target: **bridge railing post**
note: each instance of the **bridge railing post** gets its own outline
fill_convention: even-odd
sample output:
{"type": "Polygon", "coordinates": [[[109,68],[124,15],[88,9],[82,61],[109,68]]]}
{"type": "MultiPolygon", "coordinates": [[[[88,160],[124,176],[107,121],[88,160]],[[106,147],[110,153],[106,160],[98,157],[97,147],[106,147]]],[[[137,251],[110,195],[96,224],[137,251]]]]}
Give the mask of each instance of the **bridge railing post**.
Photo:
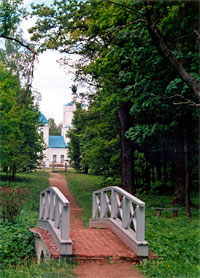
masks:
{"type": "Polygon", "coordinates": [[[93,192],[93,203],[92,218],[90,221],[90,227],[102,227],[105,225],[106,228],[111,222],[113,226],[114,225],[119,226],[119,235],[122,235],[122,231],[126,234],[129,239],[131,234],[135,245],[137,250],[138,256],[147,256],[148,252],[148,244],[145,240],[145,203],[134,196],[130,194],[124,190],[119,187],[111,186],[93,192]],[[112,219],[112,221],[109,220],[112,219]]]}
{"type": "Polygon", "coordinates": [[[139,206],[138,205],[136,209],[137,221],[136,238],[139,241],[143,241],[145,237],[145,207],[139,206]]]}
{"type": "Polygon", "coordinates": [[[72,255],[72,242],[69,237],[70,223],[70,206],[69,202],[61,192],[55,187],[50,187],[40,192],[40,214],[38,222],[38,228],[44,229],[49,231],[57,246],[61,253],[68,255],[72,255]]]}
{"type": "Polygon", "coordinates": [[[70,220],[69,216],[70,216],[69,212],[70,208],[69,205],[66,205],[62,207],[62,214],[61,218],[62,216],[61,227],[61,238],[62,240],[66,240],[69,239],[69,230],[70,220]]]}

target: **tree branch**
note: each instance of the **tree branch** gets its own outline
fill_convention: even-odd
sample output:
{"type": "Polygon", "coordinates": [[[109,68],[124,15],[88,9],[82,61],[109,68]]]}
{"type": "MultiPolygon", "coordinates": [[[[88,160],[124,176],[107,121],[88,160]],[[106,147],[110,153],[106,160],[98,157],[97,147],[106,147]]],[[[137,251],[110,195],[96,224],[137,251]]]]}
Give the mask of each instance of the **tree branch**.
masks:
{"type": "Polygon", "coordinates": [[[139,19],[135,20],[123,25],[119,26],[116,27],[109,31],[110,32],[105,33],[104,37],[105,36],[106,36],[119,29],[122,29],[127,27],[128,26],[134,24],[132,23],[142,22],[140,21],[147,23],[147,21],[146,20],[141,18],[142,19],[139,19]]]}
{"type": "Polygon", "coordinates": [[[103,1],[109,2],[113,4],[117,5],[130,10],[132,11],[136,11],[134,9],[126,5],[118,3],[114,1],[109,0],[105,0],[103,1]]]}
{"type": "Polygon", "coordinates": [[[148,27],[150,36],[151,37],[154,44],[160,53],[167,61],[173,68],[175,71],[180,77],[190,88],[200,103],[200,86],[195,78],[188,73],[184,68],[183,66],[174,55],[168,48],[166,44],[164,42],[158,29],[154,19],[153,6],[153,2],[152,4],[150,0],[149,3],[145,3],[146,7],[146,18],[148,23],[148,27]]]}
{"type": "Polygon", "coordinates": [[[194,30],[194,32],[199,40],[200,40],[200,35],[198,31],[196,30],[194,30]]]}
{"type": "Polygon", "coordinates": [[[1,36],[0,34],[0,38],[9,39],[7,40],[12,40],[18,43],[22,46],[29,50],[30,51],[35,55],[39,54],[38,53],[28,45],[25,44],[21,41],[15,38],[7,36],[2,34],[1,36]]]}

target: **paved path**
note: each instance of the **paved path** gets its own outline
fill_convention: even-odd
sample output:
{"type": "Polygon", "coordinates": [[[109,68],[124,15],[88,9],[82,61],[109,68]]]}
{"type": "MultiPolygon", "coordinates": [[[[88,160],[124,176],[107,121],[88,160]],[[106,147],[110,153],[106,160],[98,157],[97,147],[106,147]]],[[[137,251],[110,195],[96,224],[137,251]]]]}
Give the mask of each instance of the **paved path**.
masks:
{"type": "Polygon", "coordinates": [[[136,263],[137,256],[125,246],[110,230],[104,229],[94,229],[90,228],[86,229],[84,228],[82,219],[80,217],[82,210],[78,206],[75,200],[68,189],[65,176],[57,173],[52,173],[50,179],[50,185],[57,187],[70,202],[70,236],[72,240],[73,255],[80,260],[80,265],[73,270],[78,276],[76,277],[83,278],[140,278],[144,277],[132,266],[136,263]]]}

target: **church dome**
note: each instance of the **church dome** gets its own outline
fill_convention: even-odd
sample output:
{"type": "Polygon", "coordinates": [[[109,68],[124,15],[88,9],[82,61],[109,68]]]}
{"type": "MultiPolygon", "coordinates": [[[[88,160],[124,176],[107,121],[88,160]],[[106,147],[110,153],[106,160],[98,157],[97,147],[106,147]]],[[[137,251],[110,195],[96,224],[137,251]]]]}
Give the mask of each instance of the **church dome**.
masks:
{"type": "Polygon", "coordinates": [[[48,120],[47,119],[44,115],[45,114],[40,113],[40,115],[39,122],[45,124],[49,124],[48,120]]]}

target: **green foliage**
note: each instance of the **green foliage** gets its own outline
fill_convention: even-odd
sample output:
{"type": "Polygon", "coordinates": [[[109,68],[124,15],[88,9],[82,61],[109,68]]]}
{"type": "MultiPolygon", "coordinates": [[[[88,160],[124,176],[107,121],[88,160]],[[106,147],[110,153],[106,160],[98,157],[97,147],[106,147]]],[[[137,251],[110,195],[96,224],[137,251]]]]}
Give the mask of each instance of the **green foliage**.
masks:
{"type": "Polygon", "coordinates": [[[31,170],[37,167],[43,147],[42,143],[42,139],[38,132],[39,122],[39,113],[32,97],[31,92],[21,88],[19,79],[8,70],[0,63],[0,92],[1,96],[0,111],[1,139],[0,145],[1,155],[1,165],[7,172],[9,171],[14,177],[16,170],[31,170]]]}
{"type": "Polygon", "coordinates": [[[0,206],[1,204],[0,210],[0,214],[3,220],[7,219],[10,222],[12,222],[17,215],[19,214],[22,207],[25,202],[28,198],[28,193],[30,193],[26,188],[22,189],[23,188],[2,187],[0,187],[0,206]]]}
{"type": "MultiPolygon", "coordinates": [[[[156,217],[155,212],[151,207],[171,207],[172,196],[150,195],[145,195],[140,193],[136,196],[145,202],[146,208],[145,239],[148,241],[150,250],[158,256],[158,259],[154,260],[143,260],[137,268],[144,273],[145,277],[166,278],[171,277],[184,278],[198,278],[200,273],[199,265],[200,261],[199,254],[200,243],[199,220],[199,199],[197,195],[192,195],[192,201],[195,205],[192,209],[193,219],[185,219],[185,210],[179,211],[179,217],[173,217],[171,211],[164,211],[160,217],[156,217]]],[[[97,176],[71,173],[67,173],[67,179],[70,189],[78,204],[84,211],[82,215],[85,225],[87,227],[92,214],[92,192],[103,187],[101,178],[97,176]]]]}
{"type": "MultiPolygon", "coordinates": [[[[9,265],[23,264],[25,258],[29,258],[34,256],[35,249],[33,235],[28,229],[35,226],[38,217],[39,205],[39,201],[40,191],[41,191],[49,186],[48,177],[48,173],[42,173],[37,172],[33,173],[29,173],[19,174],[15,181],[10,184],[9,190],[13,195],[7,197],[6,201],[1,195],[2,202],[1,203],[1,210],[6,211],[6,215],[1,215],[0,224],[0,247],[1,251],[0,253],[1,269],[9,265]],[[23,192],[23,197],[18,195],[21,192],[23,192]],[[14,210],[14,205],[16,206],[16,210],[14,210]],[[10,214],[13,217],[10,220],[10,214]],[[8,205],[5,209],[4,205],[8,205]]],[[[0,183],[2,190],[8,190],[8,181],[6,180],[6,176],[2,174],[1,177],[1,183],[0,183]]]]}
{"type": "Polygon", "coordinates": [[[6,36],[10,35],[10,32],[14,30],[21,20],[23,15],[25,15],[25,11],[23,7],[23,0],[7,0],[9,1],[2,0],[0,4],[0,35],[6,35],[6,36]]]}
{"type": "Polygon", "coordinates": [[[25,212],[26,211],[22,211],[18,218],[15,219],[15,222],[11,222],[5,221],[0,223],[1,227],[0,232],[1,253],[0,258],[1,256],[1,267],[8,265],[12,265],[16,264],[19,260],[21,261],[27,257],[33,257],[35,253],[34,239],[29,229],[31,227],[36,224],[37,213],[29,211],[25,212]]]}
{"type": "Polygon", "coordinates": [[[57,126],[53,118],[49,118],[48,120],[49,124],[49,134],[52,135],[61,135],[61,133],[62,123],[61,123],[58,125],[57,126]]]}
{"type": "Polygon", "coordinates": [[[93,174],[94,173],[109,175],[116,175],[119,169],[119,137],[116,133],[117,126],[116,119],[110,118],[107,122],[107,109],[106,104],[100,108],[98,105],[93,105],[89,106],[87,110],[83,109],[80,105],[77,105],[77,110],[74,114],[74,117],[72,122],[73,128],[69,131],[67,135],[70,139],[69,146],[68,145],[69,156],[72,162],[72,166],[79,171],[88,167],[89,167],[93,174]]]}
{"type": "MultiPolygon", "coordinates": [[[[56,49],[63,53],[74,54],[79,54],[80,59],[75,66],[77,80],[92,83],[95,88],[95,93],[85,92],[89,101],[88,116],[83,115],[84,122],[81,130],[75,129],[71,131],[71,137],[75,148],[70,147],[71,157],[74,152],[74,165],[79,168],[85,165],[89,166],[94,173],[110,175],[116,175],[121,167],[123,175],[123,168],[132,169],[120,163],[120,147],[121,149],[121,158],[127,157],[121,143],[125,137],[135,152],[141,155],[134,157],[134,181],[131,180],[131,186],[151,192],[155,189],[161,192],[165,192],[175,184],[175,193],[181,188],[182,196],[180,201],[184,202],[186,173],[188,171],[191,185],[196,183],[197,179],[198,165],[197,150],[198,132],[196,127],[198,122],[198,109],[196,105],[196,93],[193,85],[198,86],[198,60],[199,52],[198,43],[199,39],[197,30],[199,16],[197,2],[154,1],[148,5],[147,1],[109,1],[93,0],[81,1],[72,0],[68,1],[56,1],[49,7],[42,5],[33,6],[33,15],[37,15],[37,22],[31,30],[33,40],[41,41],[40,49],[56,49]],[[123,121],[118,121],[120,109],[124,104],[128,107],[124,112],[129,120],[126,126],[123,121]],[[185,167],[184,152],[184,144],[188,147],[189,166],[185,167]],[[183,72],[192,80],[192,84],[188,84],[183,72]],[[155,37],[155,30],[158,30],[159,40],[155,37]],[[139,161],[143,155],[143,166],[139,161]],[[162,51],[161,45],[165,46],[166,51],[162,51]],[[119,139],[119,131],[123,132],[119,139]],[[180,71],[180,66],[185,71],[180,71]]],[[[130,171],[126,171],[126,175],[130,175],[130,171]]]]}

